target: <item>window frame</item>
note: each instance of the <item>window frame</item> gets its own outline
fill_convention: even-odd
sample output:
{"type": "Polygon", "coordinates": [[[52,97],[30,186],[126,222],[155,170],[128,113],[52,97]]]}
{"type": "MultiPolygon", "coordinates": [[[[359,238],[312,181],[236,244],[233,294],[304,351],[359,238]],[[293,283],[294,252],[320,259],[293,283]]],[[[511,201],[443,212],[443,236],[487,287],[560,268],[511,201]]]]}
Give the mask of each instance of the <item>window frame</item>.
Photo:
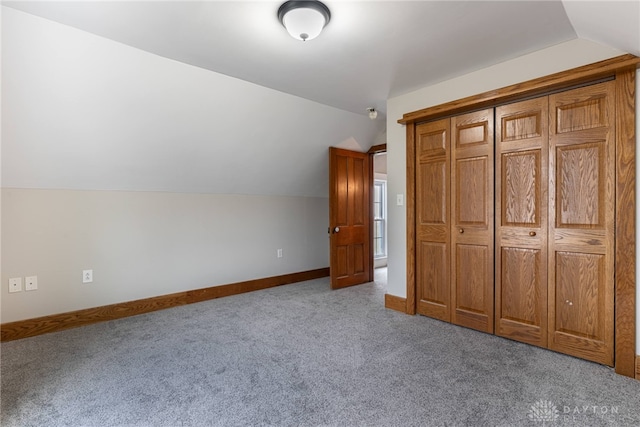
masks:
{"type": "Polygon", "coordinates": [[[372,203],[372,207],[373,213],[372,217],[373,227],[372,239],[373,251],[372,250],[374,259],[382,259],[387,258],[387,184],[387,180],[378,179],[374,179],[372,203]],[[377,223],[382,223],[381,234],[383,235],[380,236],[382,253],[376,253],[376,235],[377,223]],[[380,202],[376,201],[376,187],[380,188],[380,202]],[[380,217],[376,217],[376,203],[380,203],[380,217]]]}

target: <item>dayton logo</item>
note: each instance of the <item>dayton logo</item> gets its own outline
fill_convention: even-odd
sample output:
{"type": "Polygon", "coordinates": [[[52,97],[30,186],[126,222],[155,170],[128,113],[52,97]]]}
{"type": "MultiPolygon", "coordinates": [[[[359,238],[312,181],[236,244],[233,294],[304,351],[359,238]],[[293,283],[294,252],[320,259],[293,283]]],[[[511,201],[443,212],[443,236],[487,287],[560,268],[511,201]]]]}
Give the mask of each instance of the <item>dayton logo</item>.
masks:
{"type": "Polygon", "coordinates": [[[559,412],[556,406],[549,401],[541,400],[532,405],[527,414],[530,419],[537,422],[542,422],[544,426],[544,422],[555,422],[559,417],[559,412]]]}

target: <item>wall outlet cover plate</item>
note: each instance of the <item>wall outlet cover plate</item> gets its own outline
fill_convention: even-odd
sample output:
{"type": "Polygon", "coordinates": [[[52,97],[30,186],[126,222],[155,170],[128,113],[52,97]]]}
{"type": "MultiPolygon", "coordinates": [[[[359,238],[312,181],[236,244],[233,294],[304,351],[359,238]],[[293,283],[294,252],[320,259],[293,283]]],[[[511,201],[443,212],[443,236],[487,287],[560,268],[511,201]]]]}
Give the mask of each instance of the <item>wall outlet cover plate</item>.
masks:
{"type": "Polygon", "coordinates": [[[83,283],[89,283],[93,282],[93,270],[83,270],[82,275],[82,279],[83,283]]]}
{"type": "Polygon", "coordinates": [[[17,292],[21,292],[22,290],[22,279],[23,278],[20,277],[16,278],[10,278],[9,281],[9,292],[12,293],[17,292]]]}
{"type": "Polygon", "coordinates": [[[38,289],[37,276],[28,276],[26,277],[25,278],[25,291],[31,291],[36,290],[38,289]]]}

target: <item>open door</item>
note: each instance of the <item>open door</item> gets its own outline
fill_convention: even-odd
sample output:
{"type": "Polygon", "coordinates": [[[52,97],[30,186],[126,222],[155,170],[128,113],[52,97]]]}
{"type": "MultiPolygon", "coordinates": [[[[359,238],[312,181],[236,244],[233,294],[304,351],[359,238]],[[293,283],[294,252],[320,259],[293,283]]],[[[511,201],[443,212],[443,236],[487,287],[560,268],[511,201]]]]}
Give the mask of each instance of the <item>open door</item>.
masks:
{"type": "Polygon", "coordinates": [[[371,160],[369,154],[330,147],[330,189],[329,193],[330,213],[329,229],[330,239],[330,276],[332,289],[336,289],[368,282],[372,280],[371,265],[371,225],[370,214],[371,160]]]}

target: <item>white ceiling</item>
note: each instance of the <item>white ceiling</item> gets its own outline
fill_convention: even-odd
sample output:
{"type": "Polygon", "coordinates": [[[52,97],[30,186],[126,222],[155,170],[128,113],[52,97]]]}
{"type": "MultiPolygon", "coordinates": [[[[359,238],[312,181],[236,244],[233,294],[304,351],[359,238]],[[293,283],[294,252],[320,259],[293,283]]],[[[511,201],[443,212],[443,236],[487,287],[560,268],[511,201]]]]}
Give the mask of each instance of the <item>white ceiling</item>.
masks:
{"type": "Polygon", "coordinates": [[[300,42],[291,38],[277,20],[276,13],[282,1],[90,1],[61,2],[57,1],[4,1],[4,5],[80,29],[162,56],[349,111],[365,115],[365,107],[373,106],[384,113],[386,99],[431,84],[464,74],[575,38],[579,36],[635,54],[640,54],[640,22],[638,1],[610,2],[544,1],[344,1],[326,0],[333,18],[319,38],[308,42],[300,42]]]}
{"type": "Polygon", "coordinates": [[[276,12],[281,3],[272,1],[142,1],[66,2],[2,1],[2,36],[2,186],[20,188],[51,188],[285,195],[326,197],[328,178],[327,146],[365,151],[373,144],[385,143],[386,99],[576,38],[586,39],[640,56],[640,0],[618,2],[524,1],[326,1],[333,18],[320,37],[307,43],[292,39],[277,21],[276,12]],[[381,111],[377,120],[370,121],[365,110],[370,105],[381,111]]]}

